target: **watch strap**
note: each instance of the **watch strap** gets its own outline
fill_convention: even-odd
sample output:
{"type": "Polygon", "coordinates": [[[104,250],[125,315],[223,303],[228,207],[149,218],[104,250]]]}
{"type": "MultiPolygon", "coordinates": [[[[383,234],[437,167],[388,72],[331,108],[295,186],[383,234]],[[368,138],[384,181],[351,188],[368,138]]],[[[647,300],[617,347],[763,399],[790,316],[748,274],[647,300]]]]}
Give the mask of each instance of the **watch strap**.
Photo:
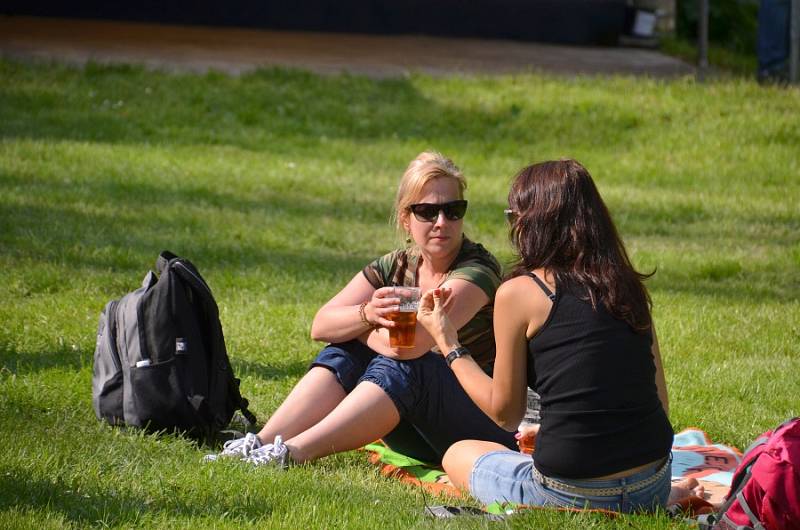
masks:
{"type": "Polygon", "coordinates": [[[451,366],[454,361],[459,358],[467,356],[470,356],[470,352],[465,347],[461,346],[456,348],[449,352],[445,358],[448,367],[451,366]]]}

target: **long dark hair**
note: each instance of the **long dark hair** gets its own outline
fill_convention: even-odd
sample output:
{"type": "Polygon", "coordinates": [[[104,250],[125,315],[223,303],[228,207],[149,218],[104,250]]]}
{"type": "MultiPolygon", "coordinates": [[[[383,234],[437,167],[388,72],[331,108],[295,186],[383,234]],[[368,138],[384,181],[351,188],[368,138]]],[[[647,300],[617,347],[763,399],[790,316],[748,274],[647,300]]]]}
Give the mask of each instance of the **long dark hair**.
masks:
{"type": "Polygon", "coordinates": [[[509,206],[513,213],[510,238],[518,258],[509,277],[519,276],[537,268],[544,268],[553,274],[559,282],[571,282],[586,286],[586,299],[596,308],[599,300],[611,314],[627,323],[637,332],[646,332],[651,326],[651,299],[642,281],[653,274],[641,274],[634,269],[609,213],[588,171],[574,159],[536,163],[521,170],[512,183],[508,198],[509,206]]]}

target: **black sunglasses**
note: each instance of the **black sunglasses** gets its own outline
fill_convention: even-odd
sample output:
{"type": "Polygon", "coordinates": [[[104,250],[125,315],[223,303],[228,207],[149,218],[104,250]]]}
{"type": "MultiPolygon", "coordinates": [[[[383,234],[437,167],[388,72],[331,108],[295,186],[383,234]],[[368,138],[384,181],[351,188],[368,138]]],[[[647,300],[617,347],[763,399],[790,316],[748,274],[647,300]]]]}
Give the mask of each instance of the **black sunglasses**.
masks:
{"type": "Polygon", "coordinates": [[[409,206],[409,210],[413,213],[416,219],[420,222],[435,222],[438,217],[440,211],[442,211],[447,219],[453,221],[458,220],[463,218],[466,212],[468,200],[457,200],[440,204],[432,203],[423,203],[413,204],[409,206]]]}

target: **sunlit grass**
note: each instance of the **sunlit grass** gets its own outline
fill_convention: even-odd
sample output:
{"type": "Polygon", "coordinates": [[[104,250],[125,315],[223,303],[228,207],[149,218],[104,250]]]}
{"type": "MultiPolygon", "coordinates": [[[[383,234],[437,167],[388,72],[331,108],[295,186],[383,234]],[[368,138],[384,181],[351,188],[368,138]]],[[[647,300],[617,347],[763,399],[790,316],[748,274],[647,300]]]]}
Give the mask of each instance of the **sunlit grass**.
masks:
{"type": "MultiPolygon", "coordinates": [[[[423,149],[435,148],[454,158],[469,178],[467,232],[508,263],[512,258],[502,213],[513,172],[533,161],[569,155],[582,161],[595,176],[639,269],[657,272],[649,282],[669,386],[674,427],[700,426],[715,440],[744,448],[758,433],[799,412],[795,396],[800,395],[800,180],[800,93],[733,78],[700,86],[690,79],[660,81],[623,77],[566,79],[536,75],[436,78],[421,76],[379,81],[353,76],[320,77],[297,71],[265,70],[243,76],[169,74],[128,67],[29,65],[0,60],[0,527],[102,527],[440,527],[422,517],[423,504],[445,502],[381,477],[359,452],[340,455],[286,473],[198,464],[203,450],[182,439],[113,430],[97,423],[91,409],[91,363],[98,312],[108,300],[135,288],[163,248],[192,259],[214,290],[234,367],[255,412],[263,419],[277,407],[318,348],[308,333],[315,310],[370,260],[402,243],[389,222],[394,188],[407,162],[423,149]]],[[[537,511],[510,519],[510,527],[665,528],[677,524],[664,517],[626,517],[614,520],[537,511]]],[[[461,519],[446,526],[485,527],[484,521],[461,519]]]]}

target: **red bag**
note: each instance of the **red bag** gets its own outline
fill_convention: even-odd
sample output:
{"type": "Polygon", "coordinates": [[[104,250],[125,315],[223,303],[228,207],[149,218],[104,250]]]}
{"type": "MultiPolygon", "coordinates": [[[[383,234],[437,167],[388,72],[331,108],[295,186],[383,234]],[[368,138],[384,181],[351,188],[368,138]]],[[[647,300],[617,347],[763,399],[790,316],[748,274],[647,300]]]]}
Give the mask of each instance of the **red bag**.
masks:
{"type": "Polygon", "coordinates": [[[715,518],[714,530],[800,530],[800,418],[794,418],[784,423],[772,431],[768,431],[762,435],[748,448],[734,474],[730,492],[715,518]]]}

